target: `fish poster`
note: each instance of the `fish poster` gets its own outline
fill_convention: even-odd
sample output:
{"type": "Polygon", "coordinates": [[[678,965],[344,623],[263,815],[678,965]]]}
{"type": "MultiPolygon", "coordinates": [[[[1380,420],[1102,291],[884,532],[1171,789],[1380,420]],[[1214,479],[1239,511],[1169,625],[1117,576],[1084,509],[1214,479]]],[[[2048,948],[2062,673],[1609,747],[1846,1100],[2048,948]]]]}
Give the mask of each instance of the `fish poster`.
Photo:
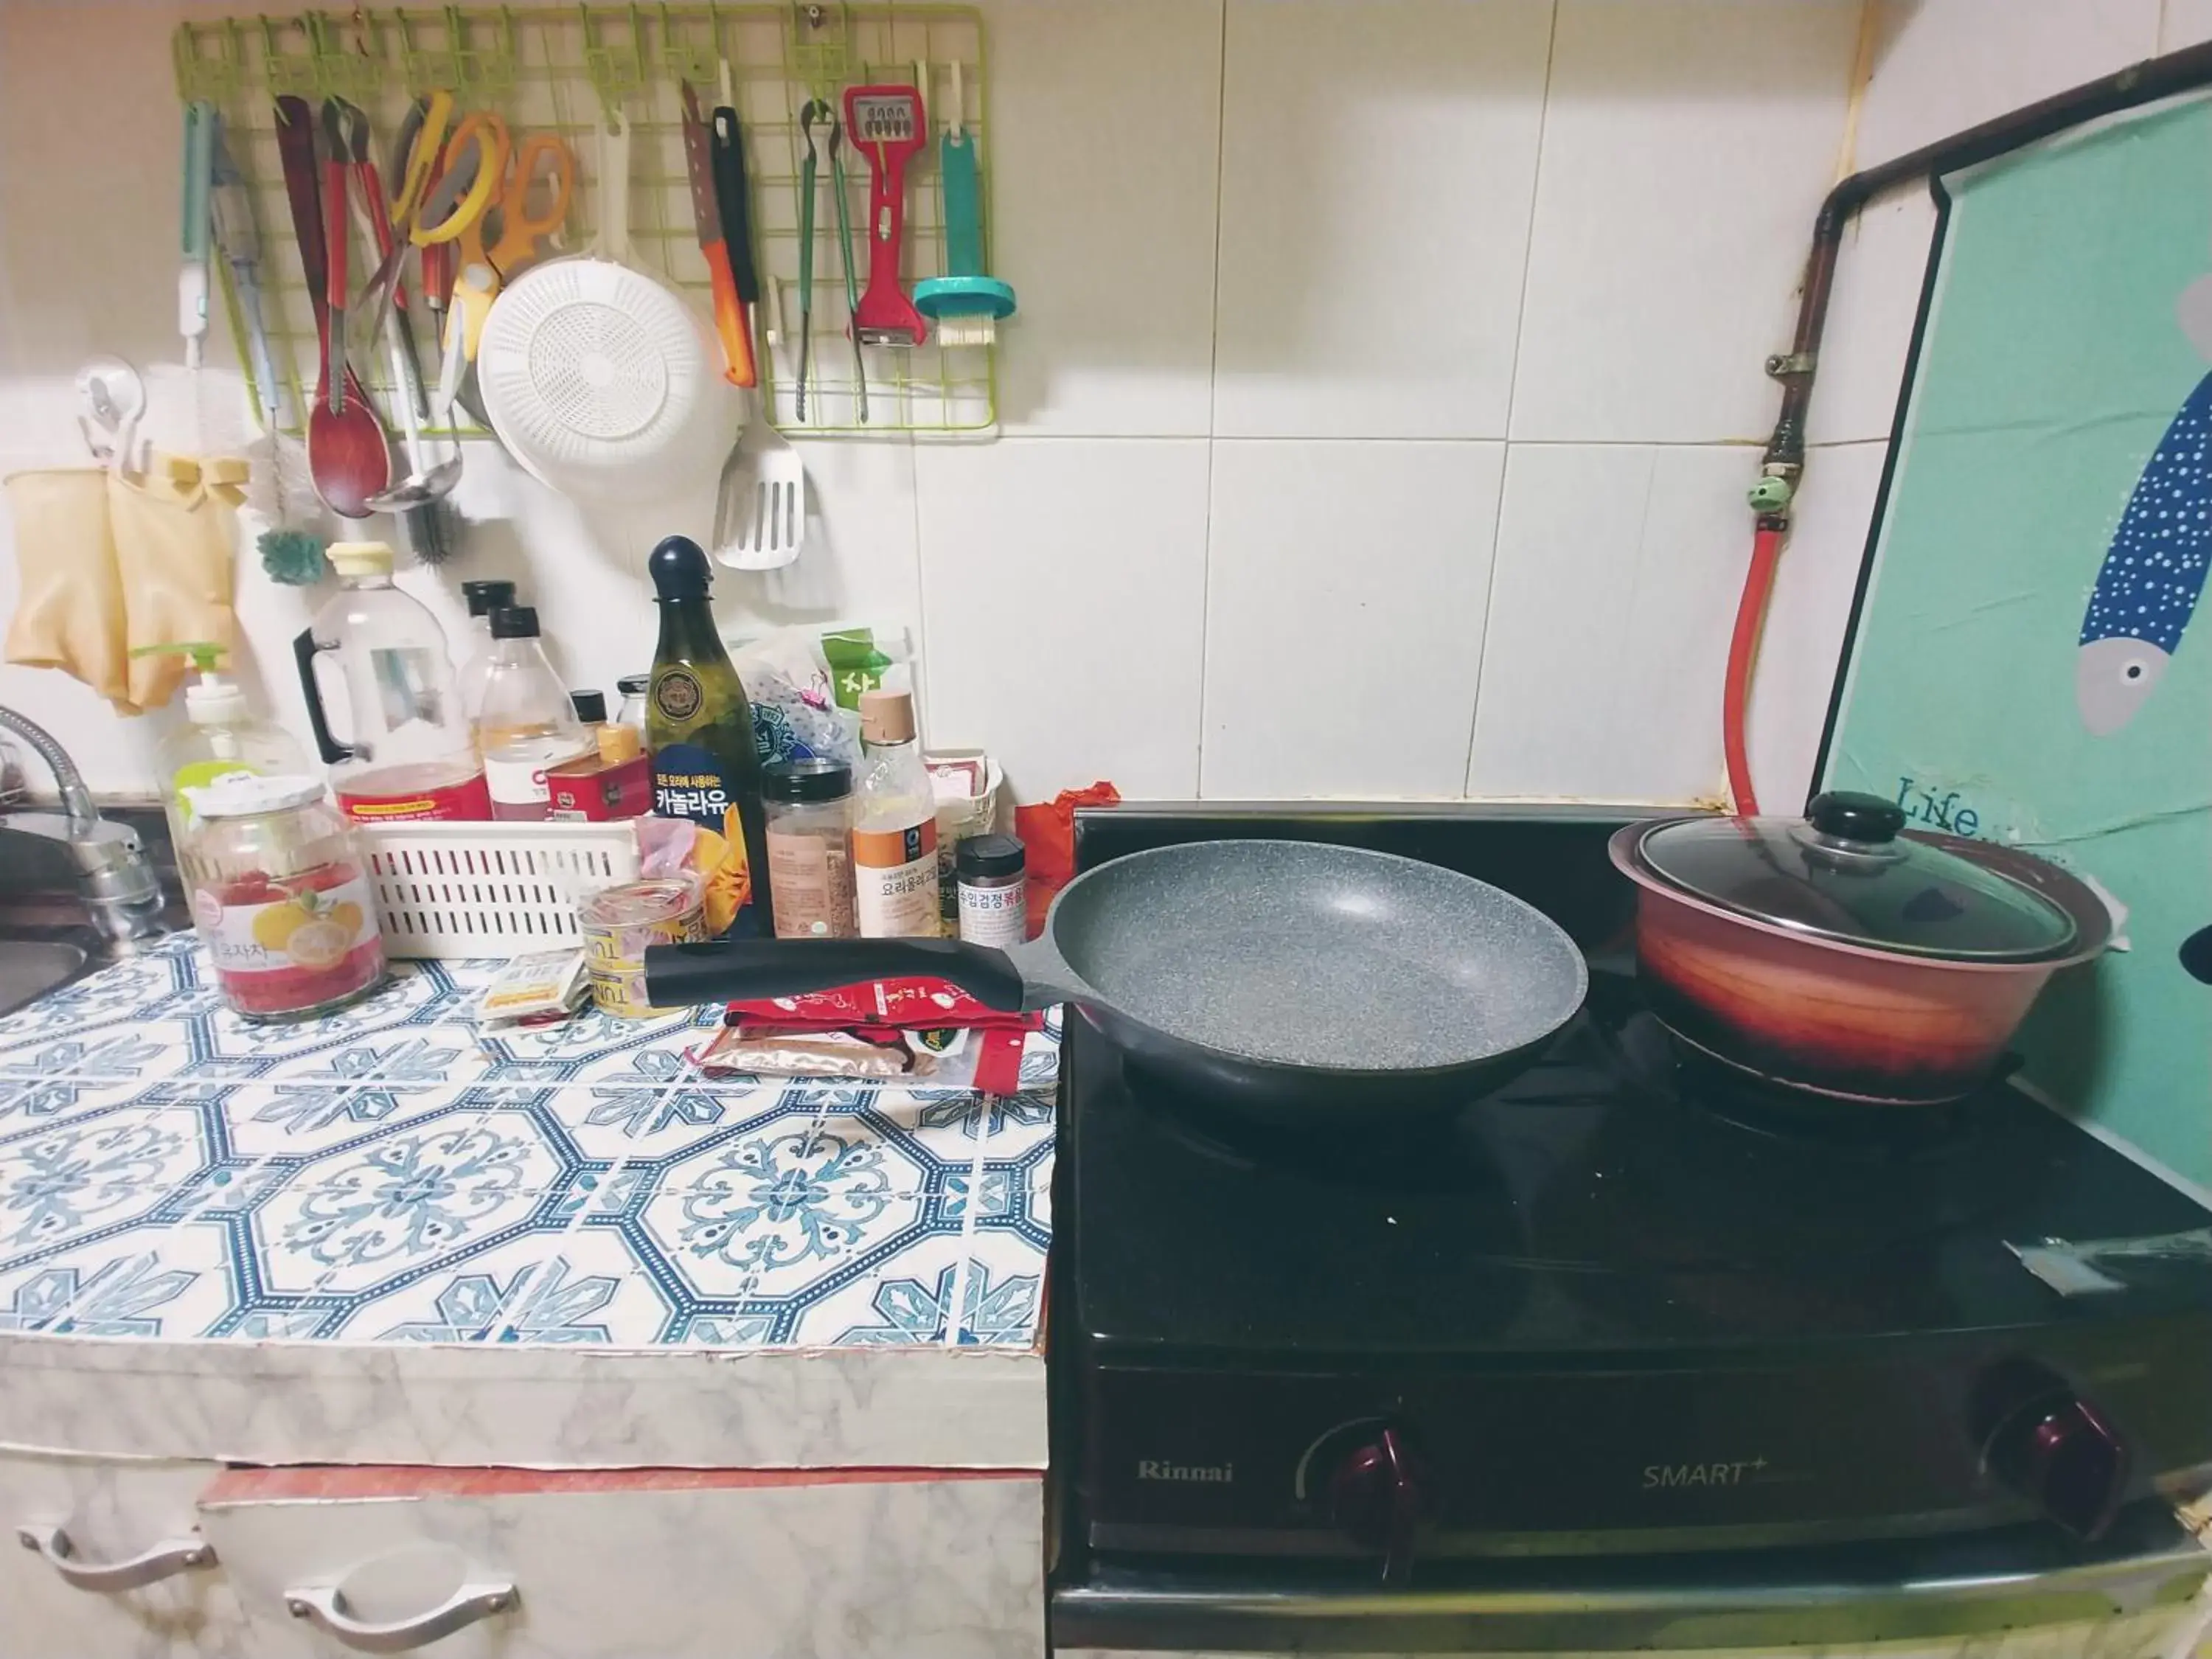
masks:
{"type": "Polygon", "coordinates": [[[1821,781],[1887,795],[1917,826],[2002,842],[2051,859],[2094,883],[2124,915],[2119,948],[2053,981],[2018,1041],[2027,1082],[2189,1181],[2212,1187],[2212,607],[2203,594],[2212,546],[2212,104],[2193,102],[2081,132],[1942,182],[1950,203],[1891,479],[1821,781]]]}

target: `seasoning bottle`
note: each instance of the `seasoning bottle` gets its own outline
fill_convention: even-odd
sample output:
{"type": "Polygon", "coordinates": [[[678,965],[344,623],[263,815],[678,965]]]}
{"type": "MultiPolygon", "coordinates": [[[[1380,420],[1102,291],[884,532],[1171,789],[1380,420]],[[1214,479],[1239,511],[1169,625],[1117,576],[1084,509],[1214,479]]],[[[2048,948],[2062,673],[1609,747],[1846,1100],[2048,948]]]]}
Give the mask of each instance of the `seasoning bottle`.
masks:
{"type": "Polygon", "coordinates": [[[773,886],[774,928],[778,938],[850,938],[856,935],[850,810],[852,796],[850,769],[838,761],[810,758],[769,763],[763,769],[767,848],[773,886]]]}
{"type": "Polygon", "coordinates": [[[594,741],[576,718],[569,696],[543,651],[537,611],[532,607],[507,606],[492,613],[493,651],[477,726],[495,818],[507,820],[544,819],[550,808],[549,769],[596,752],[594,741]]]}
{"type": "Polygon", "coordinates": [[[959,842],[956,854],[959,938],[963,941],[1002,948],[1023,942],[1027,937],[1024,850],[1022,842],[1012,836],[988,833],[959,842]]]}
{"type": "Polygon", "coordinates": [[[615,724],[635,728],[641,744],[645,741],[647,700],[651,679],[650,674],[629,674],[617,678],[617,686],[621,700],[615,724]]]}
{"type": "Polygon", "coordinates": [[[556,822],[609,821],[644,817],[654,809],[652,774],[639,732],[629,726],[605,722],[605,699],[597,690],[572,691],[569,701],[595,746],[574,759],[555,765],[546,773],[550,799],[548,817],[556,822]]]}
{"type": "Polygon", "coordinates": [[[459,695],[463,713],[473,723],[479,714],[493,652],[489,618],[495,611],[514,605],[517,593],[516,583],[502,580],[466,580],[460,585],[469,617],[470,649],[458,673],[459,695]]]}
{"type": "Polygon", "coordinates": [[[742,853],[751,896],[763,921],[773,914],[761,792],[761,758],[754,737],[751,708],[715,626],[709,601],[712,568],[699,544],[678,535],[660,541],[648,557],[648,571],[655,586],[660,629],[647,698],[647,740],[652,752],[656,811],[661,816],[688,819],[719,834],[742,853]]]}
{"type": "Polygon", "coordinates": [[[856,918],[861,937],[941,937],[934,792],[917,741],[911,693],[879,688],[862,693],[858,701],[867,768],[854,803],[854,854],[856,918]]]}

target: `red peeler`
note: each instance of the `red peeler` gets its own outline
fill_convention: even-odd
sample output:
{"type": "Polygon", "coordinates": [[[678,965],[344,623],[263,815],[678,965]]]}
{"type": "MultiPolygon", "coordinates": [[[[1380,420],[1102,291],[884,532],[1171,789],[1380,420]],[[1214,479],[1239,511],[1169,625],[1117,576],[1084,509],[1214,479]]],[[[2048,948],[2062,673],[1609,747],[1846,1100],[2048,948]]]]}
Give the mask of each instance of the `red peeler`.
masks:
{"type": "Polygon", "coordinates": [[[927,129],[921,92],[914,85],[875,85],[849,88],[843,94],[846,140],[866,157],[872,177],[867,233],[869,252],[867,283],[852,318],[855,337],[864,343],[911,347],[922,343],[928,330],[902,285],[899,270],[904,236],[906,166],[909,158],[926,147],[927,129]]]}

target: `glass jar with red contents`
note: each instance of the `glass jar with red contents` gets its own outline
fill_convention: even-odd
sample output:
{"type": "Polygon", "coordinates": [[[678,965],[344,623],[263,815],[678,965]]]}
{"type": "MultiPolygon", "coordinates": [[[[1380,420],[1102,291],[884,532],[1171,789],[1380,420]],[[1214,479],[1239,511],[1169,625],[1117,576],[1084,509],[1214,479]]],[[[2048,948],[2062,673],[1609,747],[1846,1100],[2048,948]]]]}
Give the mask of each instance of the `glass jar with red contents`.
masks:
{"type": "Polygon", "coordinates": [[[386,971],[373,893],[348,828],[319,780],[301,775],[233,774],[186,791],[197,823],[179,850],[179,866],[216,982],[232,1010],[252,1021],[293,1019],[316,1016],[363,996],[381,982],[386,971]]]}

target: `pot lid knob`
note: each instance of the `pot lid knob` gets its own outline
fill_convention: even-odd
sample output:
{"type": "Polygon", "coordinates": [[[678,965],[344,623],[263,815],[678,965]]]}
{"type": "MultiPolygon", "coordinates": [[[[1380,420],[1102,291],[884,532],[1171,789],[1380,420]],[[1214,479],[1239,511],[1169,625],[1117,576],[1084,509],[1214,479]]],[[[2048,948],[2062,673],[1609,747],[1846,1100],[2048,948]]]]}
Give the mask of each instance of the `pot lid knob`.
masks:
{"type": "Polygon", "coordinates": [[[1863,792],[1835,791],[1818,794],[1810,804],[1808,815],[1812,827],[1822,836],[1867,844],[1887,844],[1894,840],[1905,825],[1905,814],[1897,805],[1883,798],[1863,792]]]}

